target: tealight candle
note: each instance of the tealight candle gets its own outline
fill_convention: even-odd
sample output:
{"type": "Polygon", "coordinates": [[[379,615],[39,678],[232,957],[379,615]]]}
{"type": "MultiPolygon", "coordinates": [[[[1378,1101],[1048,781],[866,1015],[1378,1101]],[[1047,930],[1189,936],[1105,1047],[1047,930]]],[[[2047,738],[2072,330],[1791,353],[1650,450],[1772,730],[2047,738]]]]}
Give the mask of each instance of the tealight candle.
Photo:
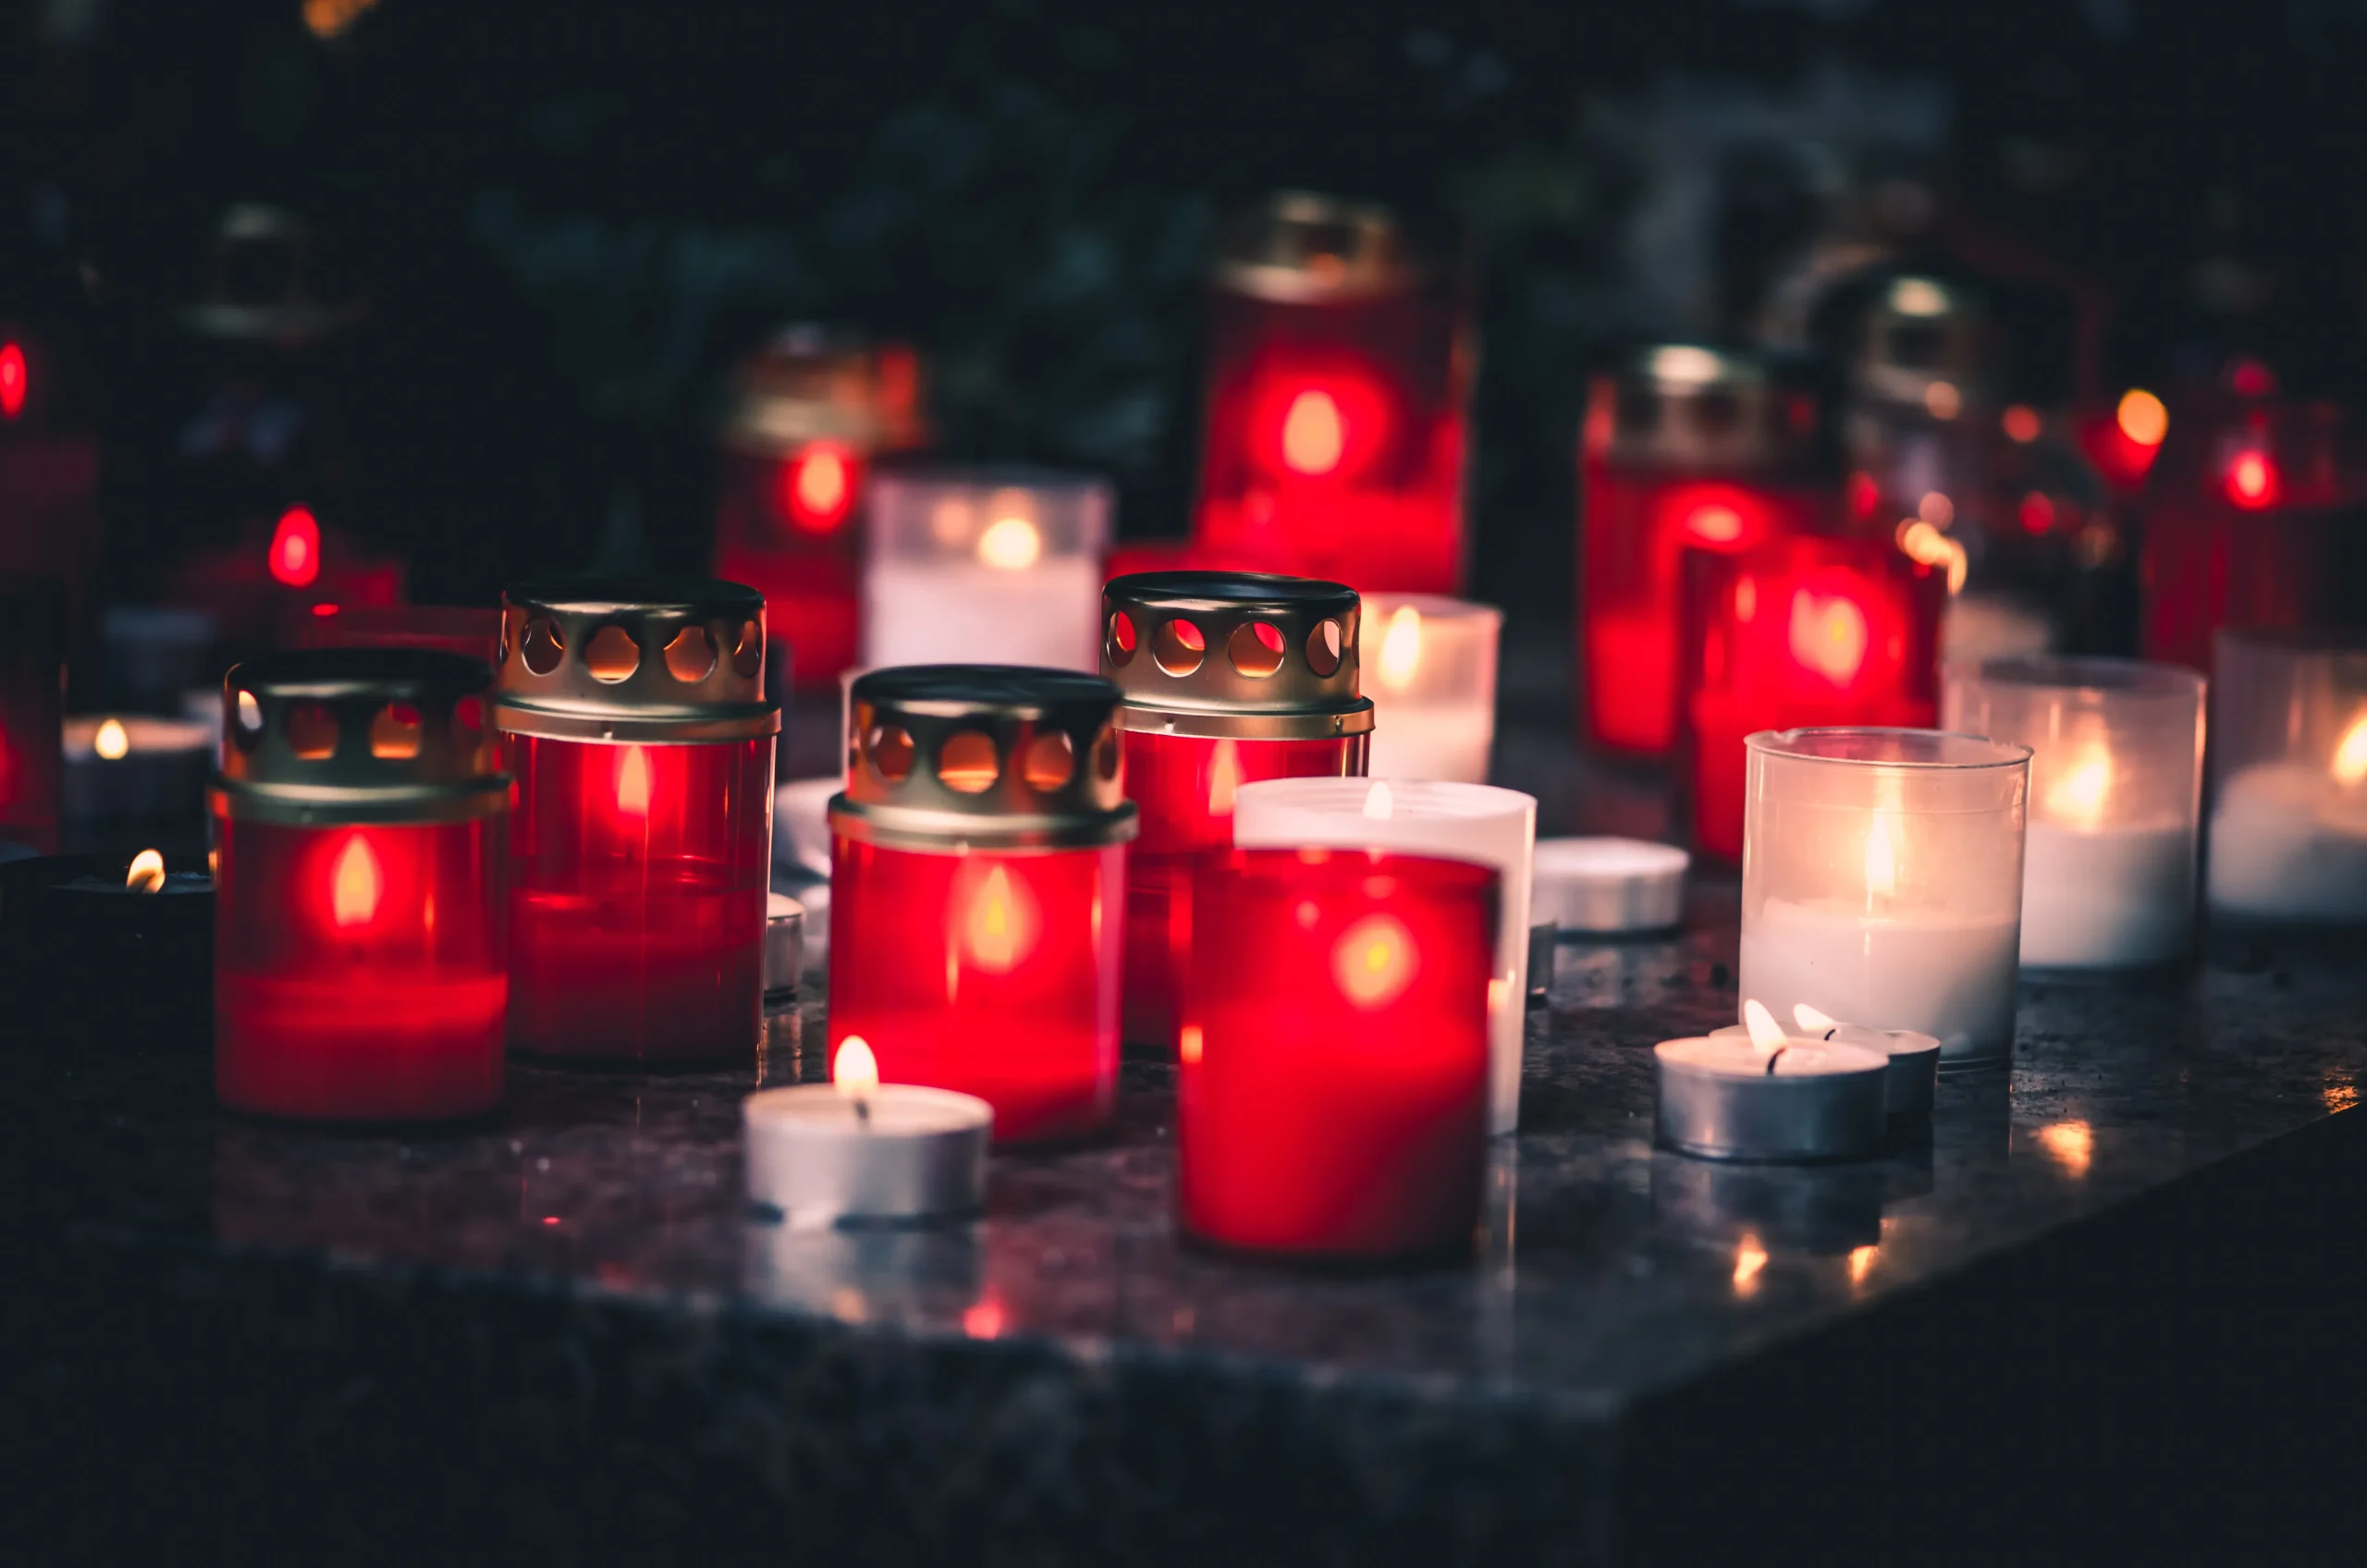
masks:
{"type": "Polygon", "coordinates": [[[1988,660],[1947,671],[1943,723],[1946,729],[2032,747],[2032,789],[2027,832],[2019,962],[2025,966],[2124,970],[2174,961],[2186,952],[2193,922],[2196,836],[2204,741],[2202,678],[2183,668],[2116,659],[2041,656],[1988,660]]]}
{"type": "Polygon", "coordinates": [[[1662,930],[1677,925],[1682,916],[1685,878],[1691,859],[1686,851],[1670,845],[1624,838],[1578,838],[1539,839],[1533,856],[1532,912],[1537,918],[1553,920],[1563,931],[1606,934],[1662,930]]]}
{"type": "Polygon", "coordinates": [[[1531,860],[1535,839],[1535,797],[1493,786],[1431,781],[1294,778],[1244,785],[1235,798],[1234,843],[1242,849],[1319,847],[1382,850],[1461,859],[1493,867],[1502,874],[1494,974],[1490,991],[1490,1132],[1497,1135],[1517,1128],[1527,980],[1531,860]]]}
{"type": "Polygon", "coordinates": [[[1367,770],[1372,776],[1485,783],[1493,739],[1501,611],[1490,606],[1439,596],[1374,594],[1364,596],[1364,625],[1371,642],[1364,684],[1376,711],[1367,770]]]}
{"type": "Polygon", "coordinates": [[[1747,1002],[1748,1034],[1740,1037],[1723,1035],[1663,1041],[1655,1046],[1656,1127],[1660,1140],[1682,1152],[1711,1159],[1797,1161],[1861,1158],[1878,1150],[1886,1127],[1889,1058],[1861,1046],[1792,1037],[1756,999],[1747,1002]]]}
{"type": "Polygon", "coordinates": [[[68,718],[62,727],[65,817],[73,822],[158,822],[185,817],[193,821],[200,816],[209,754],[215,741],[212,727],[199,720],[128,715],[68,718]]]}
{"type": "Polygon", "coordinates": [[[992,1107],[975,1096],[938,1088],[879,1083],[876,1056],[859,1035],[841,1038],[832,1060],[832,1083],[776,1088],[752,1094],[742,1104],[746,1182],[751,1200],[778,1211],[793,1227],[868,1220],[905,1220],[974,1213],[983,1207],[992,1107]]]}
{"type": "Polygon", "coordinates": [[[805,911],[803,905],[789,895],[774,892],[768,894],[765,945],[764,1000],[768,1009],[788,1001],[798,988],[803,967],[805,911]]]}
{"type": "Polygon", "coordinates": [[[0,863],[0,988],[22,1004],[22,1011],[93,1040],[120,1029],[175,1047],[203,1046],[211,1008],[215,890],[203,856],[166,857],[152,848],[135,855],[35,857],[0,863]]]}
{"type": "Polygon", "coordinates": [[[1112,506],[1110,487],[1100,480],[1043,470],[881,471],[873,481],[863,594],[862,661],[867,668],[924,664],[1006,664],[1091,671],[1097,667],[1102,556],[1107,547],[1112,506]]]}
{"type": "MultiPolygon", "coordinates": [[[[1859,1047],[1883,1054],[1890,1063],[1885,1099],[1891,1117],[1928,1117],[1932,1108],[1941,1043],[1930,1035],[1910,1031],[1882,1031],[1836,1021],[1804,1003],[1794,1007],[1795,1033],[1800,1038],[1859,1047]]],[[[1750,1024],[1738,1023],[1711,1031],[1711,1038],[1750,1035],[1750,1024]]]]}
{"type": "Polygon", "coordinates": [[[1795,729],[1749,736],[1748,814],[1744,860],[1739,975],[1741,993],[1787,1015],[1800,1003],[1870,1028],[1913,1030],[1941,1039],[1943,1072],[2005,1064],[2012,1054],[2018,962],[2024,819],[2030,753],[2023,746],[1937,731],[1905,729],[1795,729]]]}
{"type": "Polygon", "coordinates": [[[2349,925],[2367,922],[2367,644],[2324,634],[2222,631],[2215,644],[2217,673],[2207,887],[2214,920],[2263,924],[2349,925]]]}

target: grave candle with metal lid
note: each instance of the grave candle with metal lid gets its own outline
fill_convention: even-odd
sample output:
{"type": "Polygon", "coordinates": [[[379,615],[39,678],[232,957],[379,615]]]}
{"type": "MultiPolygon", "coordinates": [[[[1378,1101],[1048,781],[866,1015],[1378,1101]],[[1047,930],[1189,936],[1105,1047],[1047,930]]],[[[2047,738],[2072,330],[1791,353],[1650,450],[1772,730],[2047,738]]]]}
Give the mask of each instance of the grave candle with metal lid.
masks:
{"type": "Polygon", "coordinates": [[[225,682],[227,725],[211,802],[215,839],[215,1089],[221,1103],[238,1109],[310,1120],[388,1121],[460,1118],[487,1111],[500,1099],[508,979],[499,874],[509,801],[483,702],[491,677],[483,663],[433,651],[350,649],[290,653],[233,668],[225,682]]]}
{"type": "Polygon", "coordinates": [[[1129,857],[1125,1038],[1134,1045],[1173,1050],[1176,976],[1186,959],[1184,899],[1191,855],[1232,845],[1234,795],[1243,783],[1294,777],[1360,777],[1365,775],[1375,707],[1359,691],[1360,599],[1339,583],[1254,573],[1170,570],[1110,580],[1102,594],[1102,670],[1125,694],[1117,723],[1126,733],[1128,793],[1142,810],[1142,836],[1129,857]]]}
{"type": "Polygon", "coordinates": [[[828,1034],[833,1056],[852,1036],[867,1041],[882,1081],[960,1091],[991,1104],[998,1143],[1071,1139],[1098,1130],[1110,1117],[1116,1087],[1125,845],[1136,833],[1137,810],[1124,798],[1115,685],[1094,676],[1016,666],[915,666],[867,672],[853,683],[846,789],[834,802],[828,1034]]]}
{"type": "Polygon", "coordinates": [[[730,582],[696,581],[589,582],[514,587],[506,595],[495,722],[506,737],[517,800],[509,858],[512,957],[511,1044],[530,1054],[658,1063],[753,1060],[759,1035],[778,706],[763,701],[764,602],[753,590],[730,582]]]}

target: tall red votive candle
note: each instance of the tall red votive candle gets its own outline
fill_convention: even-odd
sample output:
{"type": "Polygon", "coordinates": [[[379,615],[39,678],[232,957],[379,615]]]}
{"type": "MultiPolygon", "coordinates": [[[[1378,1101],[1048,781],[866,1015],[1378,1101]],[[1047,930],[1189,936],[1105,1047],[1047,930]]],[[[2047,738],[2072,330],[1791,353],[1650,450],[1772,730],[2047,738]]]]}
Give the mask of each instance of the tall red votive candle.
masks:
{"type": "Polygon", "coordinates": [[[1942,570],[1910,560],[1888,539],[1794,538],[1738,555],[1701,555],[1687,561],[1685,690],[1695,846],[1703,853],[1739,862],[1743,848],[1747,735],[1757,730],[1810,727],[1930,727],[1936,712],[1938,634],[1946,585],[1942,570]]]}
{"type": "Polygon", "coordinates": [[[1842,517],[1839,452],[1828,389],[1806,360],[1686,344],[1661,344],[1639,349],[1592,379],[1580,453],[1581,516],[1577,602],[1584,736],[1597,749],[1649,756],[1668,753],[1677,729],[1681,557],[1686,550],[1738,553],[1785,534],[1836,531],[1842,517]]]}
{"type": "Polygon", "coordinates": [[[1191,882],[1192,965],[1182,1014],[1178,1108],[1179,1207],[1183,1224],[1196,1237],[1227,1247],[1340,1260],[1468,1251],[1478,1224],[1486,1135],[1489,982],[1495,948],[1499,872],[1475,864],[1376,851],[1271,849],[1220,851],[1197,858],[1191,882]]]}
{"type": "Polygon", "coordinates": [[[1220,249],[1212,298],[1209,397],[1195,536],[1202,547],[1285,571],[1342,580],[1360,589],[1453,594],[1460,587],[1465,564],[1461,497],[1469,354],[1453,280],[1414,258],[1396,218],[1384,208],[1305,193],[1282,193],[1234,222],[1220,249]]]}
{"type": "Polygon", "coordinates": [[[998,1143],[1063,1141],[1093,1133],[1109,1120],[1116,1086],[1125,850],[1138,815],[1123,795],[1115,686],[1083,673],[1004,666],[913,666],[869,672],[853,682],[847,790],[832,802],[833,862],[828,1027],[831,1060],[849,1037],[862,1037],[876,1057],[880,1081],[962,1091],[989,1102],[998,1143]]]}
{"type": "Polygon", "coordinates": [[[763,701],[764,602],[751,588],[719,582],[659,582],[521,585],[507,594],[495,721],[505,735],[517,787],[509,869],[512,949],[511,1046],[530,1054],[668,1065],[753,1061],[760,1034],[777,705],[763,701]]]}
{"type": "Polygon", "coordinates": [[[310,1121],[398,1121],[462,1118],[490,1110],[501,1098],[508,977],[500,871],[509,799],[484,706],[490,673],[483,663],[435,651],[349,649],[296,652],[237,667],[226,678],[222,770],[210,795],[215,839],[215,1087],[220,1103],[237,1109],[310,1121]]]}
{"type": "Polygon", "coordinates": [[[1166,571],[1113,578],[1103,589],[1102,670],[1124,693],[1128,793],[1141,809],[1141,834],[1127,865],[1126,1040],[1168,1054],[1175,1048],[1175,978],[1188,956],[1183,894],[1192,855],[1231,845],[1234,793],[1242,784],[1277,778],[1364,776],[1374,717],[1373,703],[1359,694],[1360,600],[1337,582],[1240,572],[1166,571]]]}
{"type": "Polygon", "coordinates": [[[62,584],[48,579],[0,575],[0,840],[15,840],[49,852],[56,850],[63,787],[62,725],[66,597],[62,584]]]}

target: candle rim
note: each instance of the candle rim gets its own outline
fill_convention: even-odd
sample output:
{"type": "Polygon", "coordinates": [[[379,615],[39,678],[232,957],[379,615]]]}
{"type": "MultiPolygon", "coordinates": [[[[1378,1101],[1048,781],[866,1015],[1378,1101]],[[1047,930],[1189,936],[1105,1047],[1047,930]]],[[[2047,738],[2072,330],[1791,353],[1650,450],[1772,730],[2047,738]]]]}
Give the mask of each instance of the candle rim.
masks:
{"type": "Polygon", "coordinates": [[[1503,875],[1498,867],[1477,861],[1378,844],[1355,847],[1318,844],[1222,848],[1205,851],[1206,858],[1233,876],[1252,879],[1297,881],[1313,875],[1330,880],[1359,879],[1375,875],[1420,876],[1447,890],[1477,890],[1493,886],[1503,875]]]}
{"type": "Polygon", "coordinates": [[[1682,874],[1689,869],[1691,854],[1680,846],[1621,836],[1579,836],[1539,839],[1534,848],[1532,866],[1540,876],[1550,871],[1563,880],[1615,881],[1682,874]]]}
{"type": "Polygon", "coordinates": [[[1654,1045],[1655,1059],[1662,1064],[1726,1079],[1799,1084],[1872,1073],[1888,1074],[1892,1058],[1863,1046],[1787,1035],[1786,1041],[1834,1054],[1840,1063],[1833,1071],[1809,1072],[1767,1072],[1763,1066],[1753,1072],[1698,1060],[1695,1054],[1671,1048],[1696,1046],[1723,1049],[1739,1042],[1758,1055],[1746,1035],[1708,1035],[1663,1040],[1654,1045]]]}
{"type": "Polygon", "coordinates": [[[1462,781],[1357,776],[1354,777],[1308,777],[1256,780],[1240,785],[1235,799],[1236,818],[1245,803],[1269,802],[1300,808],[1337,808],[1348,815],[1361,816],[1372,786],[1385,782],[1391,790],[1392,820],[1426,816],[1431,820],[1498,820],[1525,814],[1533,821],[1538,800],[1526,792],[1494,785],[1462,781]],[[1424,812],[1420,807],[1450,807],[1424,812]]]}
{"type": "Polygon", "coordinates": [[[2047,653],[2003,655],[1955,663],[1944,673],[1951,683],[2011,686],[2021,689],[2070,693],[2102,704],[2116,698],[2139,701],[2152,699],[2201,700],[2207,681],[2200,672],[2163,661],[2101,655],[2076,655],[2047,653]]]}
{"type": "Polygon", "coordinates": [[[1881,768],[1937,773],[1966,773],[2028,766],[2034,753],[2028,745],[1960,731],[1932,728],[1869,726],[1809,726],[1753,731],[1743,739],[1747,751],[1784,760],[1852,768],[1881,768]],[[1861,739],[1895,742],[1907,739],[1984,751],[1987,755],[1959,759],[1849,755],[1802,749],[1815,741],[1861,739]]]}

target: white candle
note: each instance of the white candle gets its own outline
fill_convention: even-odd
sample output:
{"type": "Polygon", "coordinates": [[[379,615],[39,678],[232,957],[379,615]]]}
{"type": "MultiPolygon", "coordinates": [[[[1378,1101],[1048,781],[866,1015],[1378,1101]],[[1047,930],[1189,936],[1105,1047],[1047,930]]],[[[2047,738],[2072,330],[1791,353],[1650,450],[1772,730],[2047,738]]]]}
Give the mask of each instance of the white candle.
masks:
{"type": "Polygon", "coordinates": [[[1035,471],[914,472],[882,469],[870,486],[863,597],[863,664],[872,667],[942,663],[1002,663],[1090,670],[1098,668],[1100,630],[1101,557],[1108,546],[1110,488],[1097,480],[1035,471]]]}
{"type": "Polygon", "coordinates": [[[1561,930],[1605,933],[1664,929],[1677,925],[1682,915],[1684,883],[1690,858],[1686,851],[1667,844],[1621,838],[1544,839],[1536,844],[1533,860],[1532,919],[1553,921],[1561,930]]]}
{"type": "MultiPolygon", "coordinates": [[[[1889,1060],[1890,1072],[1886,1084],[1886,1104],[1891,1114],[1930,1114],[1937,1063],[1941,1047],[1939,1040],[1927,1034],[1903,1030],[1879,1030],[1835,1020],[1807,1005],[1798,1003],[1794,1010],[1796,1038],[1834,1043],[1875,1051],[1889,1060]]],[[[1711,1037],[1751,1036],[1752,1023],[1739,1023],[1712,1030],[1711,1037]]],[[[1765,1011],[1755,999],[1743,1004],[1746,1014],[1755,1008],[1765,1011]]]]}
{"type": "Polygon", "coordinates": [[[1748,1033],[1665,1041],[1654,1046],[1658,1134],[1682,1150],[1712,1158],[1800,1159],[1848,1158],[1870,1153],[1880,1141],[1886,1109],[1889,1058],[1862,1047],[1788,1035],[1756,999],[1747,1002],[1748,1033]]]}
{"type": "Polygon", "coordinates": [[[198,720],[123,716],[67,718],[63,727],[63,815],[70,821],[195,819],[201,815],[204,778],[217,741],[211,727],[198,720]]]}
{"type": "Polygon", "coordinates": [[[1502,876],[1495,974],[1490,986],[1490,1132],[1508,1133],[1517,1128],[1528,954],[1531,857],[1535,839],[1535,797],[1485,785],[1437,781],[1294,778],[1245,783],[1234,797],[1233,842],[1242,848],[1367,848],[1462,860],[1495,867],[1502,876]]]}
{"type": "Polygon", "coordinates": [[[773,815],[776,829],[773,856],[777,864],[826,880],[831,876],[832,836],[828,820],[828,802],[844,789],[843,776],[834,775],[823,778],[793,780],[777,787],[773,815]]]}
{"type": "Polygon", "coordinates": [[[766,1090],[751,1096],[743,1104],[746,1178],[751,1199],[779,1210],[791,1224],[803,1226],[852,1219],[902,1219],[976,1211],[983,1202],[992,1109],[984,1099],[934,1087],[878,1084],[874,1055],[859,1036],[847,1037],[833,1063],[834,1083],[766,1090]]]}
{"type": "Polygon", "coordinates": [[[1492,742],[1501,612],[1489,606],[1432,595],[1367,594],[1363,597],[1364,692],[1376,705],[1367,771],[1372,777],[1486,782],[1492,742]]]}
{"type": "Polygon", "coordinates": [[[1791,900],[1770,899],[1743,929],[1738,978],[1742,991],[1786,1015],[1801,1004],[1881,1030],[1907,1030],[1935,1035],[1947,1061],[1992,1060],[2008,1053],[2013,1039],[2019,924],[2013,916],[1953,916],[1933,908],[1873,914],[1841,900],[1791,900]]]}
{"type": "Polygon", "coordinates": [[[2252,919],[2348,923],[2367,921],[2367,776],[2347,786],[2326,769],[2289,762],[2260,764],[2235,775],[2223,784],[2210,821],[2208,887],[2213,910],[2252,919]]]}

